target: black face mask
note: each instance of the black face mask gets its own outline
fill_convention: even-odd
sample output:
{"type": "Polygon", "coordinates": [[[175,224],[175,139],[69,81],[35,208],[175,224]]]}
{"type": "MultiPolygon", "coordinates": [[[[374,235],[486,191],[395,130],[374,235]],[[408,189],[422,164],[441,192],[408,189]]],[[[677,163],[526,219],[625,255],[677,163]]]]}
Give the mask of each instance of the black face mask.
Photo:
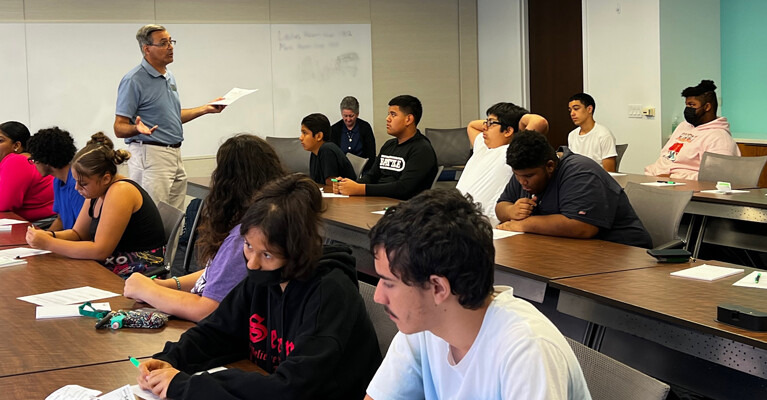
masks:
{"type": "Polygon", "coordinates": [[[694,126],[698,126],[699,125],[700,115],[699,117],[696,112],[698,110],[692,107],[685,107],[684,112],[684,117],[687,122],[694,126]]]}

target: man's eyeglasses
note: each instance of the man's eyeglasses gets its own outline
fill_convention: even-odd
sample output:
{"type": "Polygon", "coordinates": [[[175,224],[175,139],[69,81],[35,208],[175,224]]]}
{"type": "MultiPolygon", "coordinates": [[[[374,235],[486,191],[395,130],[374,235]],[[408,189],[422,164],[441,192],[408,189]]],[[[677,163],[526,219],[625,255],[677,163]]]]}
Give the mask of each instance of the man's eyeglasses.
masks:
{"type": "Polygon", "coordinates": [[[161,48],[168,48],[172,46],[175,46],[177,42],[176,40],[171,40],[167,41],[163,41],[157,44],[148,44],[149,46],[153,46],[161,48]]]}
{"type": "Polygon", "coordinates": [[[490,127],[494,125],[501,125],[501,122],[497,120],[485,120],[483,123],[483,125],[489,128],[490,127]]]}

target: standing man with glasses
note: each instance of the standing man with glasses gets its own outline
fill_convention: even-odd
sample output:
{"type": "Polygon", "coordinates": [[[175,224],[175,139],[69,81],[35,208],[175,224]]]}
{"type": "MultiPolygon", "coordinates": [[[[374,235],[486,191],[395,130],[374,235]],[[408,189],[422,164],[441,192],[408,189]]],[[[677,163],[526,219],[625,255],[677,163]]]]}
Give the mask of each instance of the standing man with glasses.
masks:
{"type": "Polygon", "coordinates": [[[540,115],[530,114],[527,110],[512,103],[501,102],[492,106],[486,111],[487,119],[471,121],[467,128],[469,140],[473,147],[473,153],[462,173],[456,187],[462,194],[470,194],[476,202],[480,203],[483,214],[489,218],[492,225],[496,226],[499,222],[495,214],[495,205],[503,190],[512,177],[512,170],[506,163],[506,151],[514,133],[528,129],[535,130],[544,134],[548,133],[548,122],[540,115]]]}
{"type": "Polygon", "coordinates": [[[118,90],[114,127],[115,135],[125,140],[132,155],[128,162],[130,179],[141,185],[156,203],[163,201],[177,208],[182,209],[186,191],[187,178],[180,152],[180,147],[183,140],[183,124],[205,114],[222,112],[224,106],[206,104],[192,109],[182,109],[175,78],[166,66],[173,62],[174,50],[176,42],[162,25],[145,25],[138,30],[136,38],[143,55],[142,61],[122,78],[118,90]]]}

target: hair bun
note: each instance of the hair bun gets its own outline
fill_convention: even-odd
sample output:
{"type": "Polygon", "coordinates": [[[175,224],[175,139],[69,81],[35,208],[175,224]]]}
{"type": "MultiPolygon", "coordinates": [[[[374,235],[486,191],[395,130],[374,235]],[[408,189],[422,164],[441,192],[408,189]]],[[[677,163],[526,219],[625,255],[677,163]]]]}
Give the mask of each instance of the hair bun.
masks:
{"type": "Polygon", "coordinates": [[[113,149],[114,147],[113,143],[110,138],[106,136],[103,132],[97,132],[91,136],[91,139],[87,143],[87,145],[100,144],[109,148],[109,149],[113,149]]]}
{"type": "Polygon", "coordinates": [[[711,80],[702,80],[698,86],[701,92],[706,92],[715,91],[717,87],[713,81],[711,80]]]}

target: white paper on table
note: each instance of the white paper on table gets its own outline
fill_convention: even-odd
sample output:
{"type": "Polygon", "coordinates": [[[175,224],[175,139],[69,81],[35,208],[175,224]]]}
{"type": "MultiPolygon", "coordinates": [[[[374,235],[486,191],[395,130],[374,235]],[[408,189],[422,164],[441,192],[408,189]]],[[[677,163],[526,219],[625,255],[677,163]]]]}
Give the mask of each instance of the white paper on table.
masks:
{"type": "Polygon", "coordinates": [[[103,400],[134,400],[133,394],[134,395],[130,384],[126,384],[126,385],[114,390],[99,397],[96,399],[103,400]]]}
{"type": "Polygon", "coordinates": [[[756,288],[767,289],[767,271],[754,271],[744,277],[733,284],[733,286],[748,287],[756,288]],[[758,283],[755,281],[757,274],[761,273],[762,274],[758,283]]]}
{"type": "Polygon", "coordinates": [[[9,225],[14,224],[27,223],[27,221],[13,219],[9,219],[3,218],[1,219],[0,220],[0,225],[9,225]]]}
{"type": "Polygon", "coordinates": [[[101,391],[90,389],[77,385],[67,385],[58,389],[46,397],[46,400],[92,400],[94,397],[100,395],[101,391]]]}
{"type": "Polygon", "coordinates": [[[44,306],[70,304],[77,304],[89,301],[119,296],[119,294],[87,286],[83,287],[61,290],[41,294],[19,297],[17,299],[39,305],[44,306]]]}
{"type": "Polygon", "coordinates": [[[0,232],[8,232],[12,231],[12,226],[10,225],[0,225],[0,232]]]}
{"type": "Polygon", "coordinates": [[[19,258],[23,258],[38,255],[51,253],[51,251],[38,249],[26,248],[18,247],[20,248],[9,248],[11,249],[0,250],[0,257],[19,258]]]}
{"type": "MultiPolygon", "coordinates": [[[[73,305],[60,305],[40,306],[36,307],[36,319],[46,319],[70,317],[80,317],[79,308],[80,304],[75,304],[73,305]]],[[[106,302],[101,303],[93,303],[91,304],[96,310],[111,311],[110,303],[106,302]]]]}
{"type": "Polygon", "coordinates": [[[9,257],[3,257],[5,256],[1,257],[0,258],[0,268],[18,265],[26,264],[27,262],[24,260],[14,257],[13,258],[9,257]]]}
{"type": "Polygon", "coordinates": [[[378,211],[372,211],[373,215],[374,214],[384,215],[386,211],[387,210],[380,210],[378,211]]]}
{"type": "Polygon", "coordinates": [[[218,100],[208,104],[215,105],[222,105],[227,106],[231,104],[240,99],[240,98],[258,91],[258,89],[252,89],[254,90],[247,89],[237,88],[233,88],[224,95],[222,100],[218,100]]]}
{"type": "Polygon", "coordinates": [[[520,234],[523,234],[524,232],[507,231],[505,230],[497,229],[493,228],[493,239],[495,240],[513,236],[520,234]]]}
{"type": "Polygon", "coordinates": [[[708,281],[713,281],[740,273],[743,273],[745,270],[741,268],[732,268],[705,264],[670,273],[670,275],[680,277],[708,281]]]}
{"type": "Polygon", "coordinates": [[[344,195],[332,193],[324,193],[323,191],[322,196],[324,198],[346,198],[350,197],[348,195],[344,195]]]}
{"type": "Polygon", "coordinates": [[[614,177],[626,176],[627,175],[626,173],[610,172],[608,171],[609,174],[614,177]]]}
{"type": "Polygon", "coordinates": [[[131,386],[132,392],[133,394],[141,399],[148,400],[160,400],[161,398],[153,393],[151,391],[140,388],[138,384],[135,384],[131,386]]]}
{"type": "Polygon", "coordinates": [[[745,193],[749,193],[749,191],[747,190],[738,190],[734,189],[729,191],[730,192],[723,192],[715,189],[713,190],[702,190],[701,193],[723,194],[728,194],[745,193]]]}
{"type": "Polygon", "coordinates": [[[676,182],[672,183],[664,182],[644,182],[639,184],[642,184],[640,185],[655,186],[664,186],[662,187],[669,186],[678,186],[685,185],[685,183],[676,182]]]}

